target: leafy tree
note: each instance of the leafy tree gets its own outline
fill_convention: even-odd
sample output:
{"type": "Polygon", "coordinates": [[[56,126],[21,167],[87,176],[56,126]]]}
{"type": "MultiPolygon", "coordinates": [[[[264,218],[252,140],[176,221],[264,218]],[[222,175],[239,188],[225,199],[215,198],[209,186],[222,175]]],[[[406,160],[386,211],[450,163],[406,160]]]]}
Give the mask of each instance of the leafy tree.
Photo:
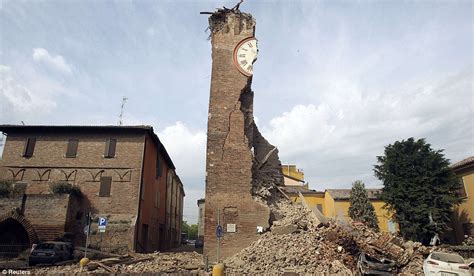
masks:
{"type": "Polygon", "coordinates": [[[12,181],[4,180],[0,180],[0,198],[3,197],[8,197],[12,191],[13,190],[13,186],[12,181]]]}
{"type": "Polygon", "coordinates": [[[398,141],[385,147],[384,156],[377,156],[378,163],[374,170],[376,177],[383,181],[384,186],[380,198],[385,201],[387,209],[395,212],[395,220],[399,223],[402,236],[408,239],[428,243],[434,235],[448,230],[453,207],[462,201],[456,194],[459,187],[459,183],[449,166],[449,162],[444,156],[441,150],[434,150],[422,139],[415,141],[413,137],[406,140],[398,141]]]}
{"type": "Polygon", "coordinates": [[[355,221],[359,221],[364,223],[371,228],[377,231],[379,230],[378,224],[378,220],[376,215],[374,207],[369,200],[367,191],[365,188],[365,184],[361,181],[358,180],[353,183],[350,195],[350,199],[349,216],[355,221]]]}
{"type": "Polygon", "coordinates": [[[58,181],[60,182],[56,182],[51,185],[51,189],[54,195],[55,194],[68,194],[73,195],[78,197],[82,197],[82,193],[79,187],[78,186],[74,186],[71,184],[67,182],[58,181]]]}
{"type": "Polygon", "coordinates": [[[192,240],[196,240],[197,239],[198,229],[198,225],[196,224],[189,225],[188,226],[187,221],[183,221],[182,226],[182,232],[188,234],[188,239],[192,240]]]}

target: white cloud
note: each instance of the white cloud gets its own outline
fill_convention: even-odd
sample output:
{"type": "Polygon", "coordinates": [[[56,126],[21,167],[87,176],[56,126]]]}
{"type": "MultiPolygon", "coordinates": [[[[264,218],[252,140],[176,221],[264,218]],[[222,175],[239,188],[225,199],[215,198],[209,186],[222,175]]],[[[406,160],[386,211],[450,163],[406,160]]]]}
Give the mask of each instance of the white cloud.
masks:
{"type": "Polygon", "coordinates": [[[52,56],[46,49],[42,48],[37,48],[33,49],[33,56],[32,54],[33,59],[37,62],[41,62],[54,69],[64,74],[71,74],[72,72],[72,66],[67,63],[64,58],[60,55],[52,56]]]}
{"type": "Polygon", "coordinates": [[[204,198],[204,189],[185,189],[185,194],[186,194],[183,208],[183,220],[187,221],[189,225],[190,224],[194,224],[197,223],[198,215],[197,200],[203,198],[204,198]]]}
{"type": "MultiPolygon", "coordinates": [[[[166,148],[177,168],[177,172],[183,180],[187,179],[195,181],[203,177],[205,169],[205,155],[206,136],[205,132],[200,130],[193,132],[184,124],[180,122],[176,122],[175,124],[167,127],[158,133],[160,139],[166,148]]],[[[183,183],[186,185],[191,185],[195,187],[204,187],[204,183],[183,183]]]]}
{"type": "Polygon", "coordinates": [[[196,201],[204,196],[205,184],[205,160],[206,136],[205,131],[201,130],[195,131],[190,130],[186,125],[180,122],[174,124],[157,133],[160,139],[166,148],[176,167],[177,172],[184,185],[186,195],[184,207],[184,219],[192,223],[196,223],[197,217],[197,210],[196,201]]]}
{"type": "Polygon", "coordinates": [[[156,34],[156,30],[152,27],[148,27],[150,28],[147,28],[146,32],[147,34],[148,35],[152,37],[153,36],[156,34]]]}
{"type": "Polygon", "coordinates": [[[50,112],[57,104],[52,99],[41,93],[34,93],[28,86],[17,79],[11,67],[3,65],[0,65],[0,97],[1,101],[0,106],[1,106],[0,115],[3,120],[10,118],[23,119],[27,115],[32,115],[36,116],[50,112]]]}
{"type": "Polygon", "coordinates": [[[372,171],[377,155],[383,154],[383,147],[395,141],[411,137],[424,138],[437,149],[445,149],[446,156],[456,161],[474,153],[473,130],[474,106],[472,100],[473,77],[471,70],[448,78],[441,82],[429,81],[413,84],[408,84],[399,91],[386,92],[372,91],[363,91],[354,87],[344,92],[344,87],[337,87],[321,95],[321,103],[317,105],[311,104],[294,106],[290,111],[273,118],[263,130],[264,135],[279,148],[281,158],[284,163],[294,163],[305,169],[306,175],[316,188],[321,189],[332,187],[348,187],[353,180],[360,179],[370,182],[369,186],[375,182],[372,171]]]}

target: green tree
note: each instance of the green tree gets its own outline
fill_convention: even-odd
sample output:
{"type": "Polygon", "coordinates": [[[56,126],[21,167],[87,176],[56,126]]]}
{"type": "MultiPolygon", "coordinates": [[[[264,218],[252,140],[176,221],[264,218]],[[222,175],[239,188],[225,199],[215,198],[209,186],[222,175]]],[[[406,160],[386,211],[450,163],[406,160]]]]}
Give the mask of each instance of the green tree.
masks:
{"type": "Polygon", "coordinates": [[[187,221],[183,221],[182,226],[182,233],[187,233],[187,238],[190,240],[195,240],[197,239],[198,229],[198,225],[196,224],[189,225],[188,226],[187,221]]]}
{"type": "Polygon", "coordinates": [[[379,232],[378,221],[374,207],[369,200],[367,191],[365,188],[365,184],[361,181],[358,180],[353,183],[350,195],[350,199],[349,216],[355,221],[359,221],[364,223],[371,228],[379,232]]]}
{"type": "Polygon", "coordinates": [[[395,212],[394,219],[399,223],[401,234],[405,238],[426,243],[436,234],[440,234],[449,229],[448,225],[452,214],[453,207],[462,201],[456,194],[459,187],[459,183],[449,166],[449,162],[444,156],[441,150],[434,150],[422,139],[415,141],[413,137],[406,140],[398,141],[385,147],[384,156],[378,156],[374,171],[376,177],[382,181],[384,186],[380,198],[384,200],[388,209],[395,212]]]}

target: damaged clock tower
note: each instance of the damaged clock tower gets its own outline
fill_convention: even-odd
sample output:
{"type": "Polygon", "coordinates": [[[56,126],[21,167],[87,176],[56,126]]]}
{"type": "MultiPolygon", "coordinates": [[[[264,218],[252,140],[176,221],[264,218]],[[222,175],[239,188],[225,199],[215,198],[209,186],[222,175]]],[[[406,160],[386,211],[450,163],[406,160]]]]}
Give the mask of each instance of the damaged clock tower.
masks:
{"type": "Polygon", "coordinates": [[[231,9],[219,9],[209,16],[212,50],[212,71],[208,120],[206,174],[204,253],[212,261],[217,260],[218,241],[216,237],[216,227],[221,224],[223,236],[220,240],[220,258],[223,259],[236,253],[258,238],[258,232],[267,229],[274,218],[269,207],[277,196],[277,186],[283,185],[283,180],[278,152],[260,133],[253,119],[253,93],[251,86],[253,75],[253,68],[258,52],[255,34],[255,20],[250,14],[239,12],[238,7],[231,9]]]}

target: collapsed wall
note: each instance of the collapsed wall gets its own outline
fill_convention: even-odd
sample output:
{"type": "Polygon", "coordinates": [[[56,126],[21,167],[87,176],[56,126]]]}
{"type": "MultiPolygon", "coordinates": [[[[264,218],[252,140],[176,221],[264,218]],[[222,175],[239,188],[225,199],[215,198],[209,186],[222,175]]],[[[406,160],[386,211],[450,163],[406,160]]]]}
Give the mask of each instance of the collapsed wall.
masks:
{"type": "Polygon", "coordinates": [[[251,89],[252,77],[242,73],[237,69],[234,59],[234,51],[239,42],[255,35],[255,21],[250,14],[242,13],[236,9],[224,9],[213,13],[209,19],[212,49],[212,71],[208,120],[206,172],[206,200],[204,244],[204,253],[212,261],[216,261],[217,247],[216,228],[218,224],[222,225],[224,235],[221,240],[220,257],[225,258],[234,254],[258,239],[257,228],[268,229],[273,218],[268,203],[279,197],[274,186],[284,184],[281,172],[281,164],[278,157],[278,150],[261,135],[254,121],[253,114],[253,93],[251,89]]]}

